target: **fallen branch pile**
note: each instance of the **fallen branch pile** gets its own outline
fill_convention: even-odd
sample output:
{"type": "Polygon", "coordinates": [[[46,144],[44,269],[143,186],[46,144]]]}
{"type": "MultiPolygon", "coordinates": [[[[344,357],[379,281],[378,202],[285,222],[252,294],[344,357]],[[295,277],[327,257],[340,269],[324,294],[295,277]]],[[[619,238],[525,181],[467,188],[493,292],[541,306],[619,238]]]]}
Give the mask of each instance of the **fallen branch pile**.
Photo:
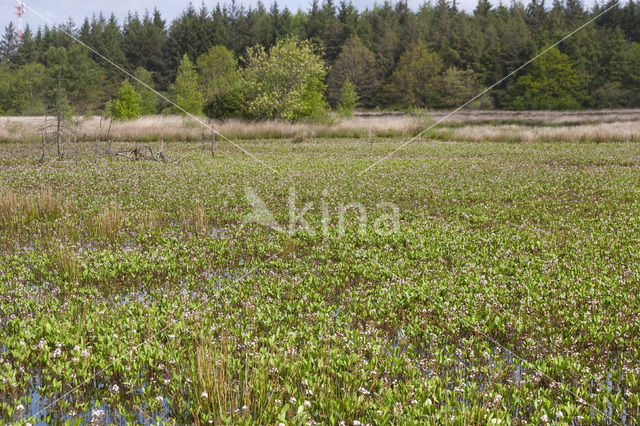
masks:
{"type": "Polygon", "coordinates": [[[125,150],[113,151],[109,148],[105,149],[105,153],[112,156],[125,158],[134,161],[154,161],[164,163],[179,163],[187,156],[184,156],[178,159],[172,159],[164,153],[162,146],[158,152],[155,152],[151,146],[147,145],[138,145],[134,148],[125,150]]]}

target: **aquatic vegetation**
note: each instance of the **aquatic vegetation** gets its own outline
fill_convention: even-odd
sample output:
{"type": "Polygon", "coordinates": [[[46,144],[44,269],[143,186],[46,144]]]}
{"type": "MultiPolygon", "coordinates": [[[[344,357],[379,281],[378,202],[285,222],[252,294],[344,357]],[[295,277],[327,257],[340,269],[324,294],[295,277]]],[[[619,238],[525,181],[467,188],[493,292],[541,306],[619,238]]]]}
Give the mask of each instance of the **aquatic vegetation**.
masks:
{"type": "Polygon", "coordinates": [[[640,232],[640,145],[623,142],[491,143],[420,140],[360,177],[357,173],[398,146],[398,139],[308,139],[296,145],[287,140],[246,141],[243,146],[278,171],[274,173],[232,147],[220,143],[215,157],[198,143],[165,143],[165,150],[177,158],[188,155],[180,165],[93,158],[94,145],[78,143],[79,159],[36,164],[37,146],[19,143],[0,144],[0,422],[226,424],[513,424],[532,423],[585,424],[615,422],[629,425],[640,420],[640,253],[637,236],[640,232]],[[327,207],[330,233],[283,232],[242,220],[250,210],[245,194],[248,187],[257,193],[284,230],[290,219],[290,188],[296,188],[296,209],[312,203],[304,217],[312,228],[321,229],[327,207]],[[385,202],[398,206],[400,224],[395,233],[378,234],[370,222],[363,230],[350,209],[339,225],[341,206],[359,202],[375,220],[385,202]]]}

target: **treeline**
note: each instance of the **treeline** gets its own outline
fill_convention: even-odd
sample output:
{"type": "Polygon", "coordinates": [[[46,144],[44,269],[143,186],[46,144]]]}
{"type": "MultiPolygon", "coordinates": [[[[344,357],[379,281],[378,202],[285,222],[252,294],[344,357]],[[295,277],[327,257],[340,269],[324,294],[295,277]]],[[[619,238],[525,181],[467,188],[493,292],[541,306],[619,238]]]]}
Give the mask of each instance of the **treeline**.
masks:
{"type": "Polygon", "coordinates": [[[294,87],[315,102],[312,109],[317,112],[318,103],[336,108],[342,102],[366,108],[451,108],[464,102],[610,6],[614,8],[473,104],[477,107],[508,109],[562,109],[640,107],[640,4],[632,0],[623,5],[603,4],[586,11],[580,0],[558,0],[548,6],[541,0],[494,7],[488,0],[480,0],[472,14],[445,0],[426,4],[414,11],[401,2],[359,11],[350,2],[326,0],[320,5],[316,0],[306,12],[282,9],[276,4],[245,9],[234,3],[209,8],[191,6],[169,25],[159,12],[129,15],[123,23],[100,15],[85,19],[79,27],[72,22],[57,27],[27,28],[20,43],[10,23],[0,43],[0,114],[41,114],[55,102],[61,90],[67,107],[79,112],[115,112],[116,104],[137,103],[141,114],[171,111],[169,104],[151,96],[136,81],[125,82],[126,75],[63,33],[70,32],[105,57],[131,71],[139,79],[177,101],[178,96],[191,97],[196,109],[216,118],[232,115],[286,117],[278,106],[258,107],[258,98],[268,96],[249,84],[260,85],[265,70],[253,66],[281,67],[274,79],[298,78],[292,63],[276,64],[294,58],[308,62],[315,54],[325,66],[304,83],[315,87],[294,87]],[[268,51],[280,41],[279,58],[268,51]],[[249,103],[262,110],[258,115],[251,113],[249,103]]]}

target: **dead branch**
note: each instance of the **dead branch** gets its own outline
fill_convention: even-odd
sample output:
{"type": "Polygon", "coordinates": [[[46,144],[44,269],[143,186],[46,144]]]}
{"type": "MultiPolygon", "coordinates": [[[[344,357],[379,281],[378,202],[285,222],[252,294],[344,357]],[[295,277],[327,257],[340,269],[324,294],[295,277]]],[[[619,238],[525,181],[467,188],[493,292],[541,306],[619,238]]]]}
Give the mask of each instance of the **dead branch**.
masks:
{"type": "Polygon", "coordinates": [[[163,141],[159,152],[155,152],[151,146],[147,145],[139,145],[131,149],[113,151],[108,148],[104,151],[106,155],[113,156],[121,158],[125,158],[132,161],[153,161],[163,163],[171,163],[176,164],[181,162],[186,156],[179,159],[172,159],[163,152],[163,141]]]}

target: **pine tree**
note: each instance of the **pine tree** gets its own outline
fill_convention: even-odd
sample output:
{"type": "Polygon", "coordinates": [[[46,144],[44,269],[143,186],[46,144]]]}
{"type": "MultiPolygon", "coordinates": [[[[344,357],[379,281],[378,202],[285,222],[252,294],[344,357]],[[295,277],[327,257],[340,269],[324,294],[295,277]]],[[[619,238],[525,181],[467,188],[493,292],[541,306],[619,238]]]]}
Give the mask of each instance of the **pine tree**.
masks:
{"type": "MultiPolygon", "coordinates": [[[[102,54],[116,64],[125,64],[125,56],[122,47],[122,34],[116,18],[112,13],[104,29],[99,49],[102,54]]],[[[105,64],[103,68],[106,76],[106,90],[107,96],[112,97],[118,89],[118,85],[121,78],[121,73],[116,68],[105,64]]]]}
{"type": "Polygon", "coordinates": [[[5,33],[3,37],[0,41],[0,63],[6,63],[10,62],[12,58],[18,49],[19,44],[15,28],[11,21],[8,26],[5,27],[5,33]]]}
{"type": "Polygon", "coordinates": [[[405,108],[418,107],[433,107],[438,105],[440,101],[441,86],[442,82],[441,77],[443,66],[442,60],[438,54],[427,50],[426,45],[420,39],[410,45],[401,57],[389,83],[385,89],[394,105],[405,108]]]}
{"type": "Polygon", "coordinates": [[[75,45],[68,49],[62,47],[58,48],[52,47],[45,54],[47,69],[50,75],[50,89],[47,99],[47,103],[50,107],[57,103],[57,93],[59,74],[61,69],[62,85],[62,98],[79,113],[84,113],[88,110],[96,109],[103,105],[104,89],[104,69],[88,57],[87,51],[83,46],[75,45]]]}

